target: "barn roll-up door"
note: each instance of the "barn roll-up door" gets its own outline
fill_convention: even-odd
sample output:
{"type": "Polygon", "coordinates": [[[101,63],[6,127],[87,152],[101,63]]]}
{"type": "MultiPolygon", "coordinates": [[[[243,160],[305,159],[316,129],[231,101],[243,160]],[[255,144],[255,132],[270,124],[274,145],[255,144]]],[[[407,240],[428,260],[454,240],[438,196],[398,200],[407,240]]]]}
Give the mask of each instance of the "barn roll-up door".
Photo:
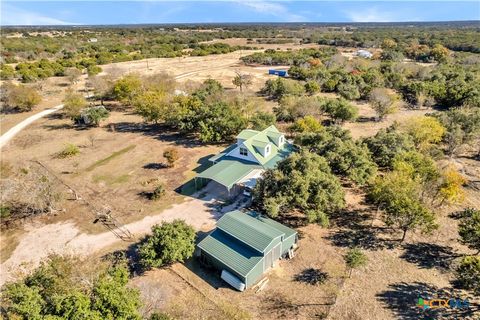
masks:
{"type": "Polygon", "coordinates": [[[235,276],[229,272],[225,270],[222,270],[221,277],[223,280],[236,289],[240,291],[244,291],[246,287],[245,283],[244,283],[239,279],[235,276]]]}

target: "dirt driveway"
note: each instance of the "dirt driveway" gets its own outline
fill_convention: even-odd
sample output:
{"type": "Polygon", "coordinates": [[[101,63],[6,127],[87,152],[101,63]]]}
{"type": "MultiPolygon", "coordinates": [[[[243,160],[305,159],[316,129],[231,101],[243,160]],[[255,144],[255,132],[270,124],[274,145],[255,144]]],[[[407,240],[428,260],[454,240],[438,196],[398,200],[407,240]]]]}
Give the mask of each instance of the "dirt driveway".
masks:
{"type": "MultiPolygon", "coordinates": [[[[30,225],[25,227],[26,232],[20,239],[19,243],[10,257],[0,267],[1,271],[0,286],[7,281],[14,279],[19,272],[30,270],[38,265],[40,261],[51,253],[89,255],[111,246],[122,241],[110,231],[98,234],[91,234],[83,233],[70,221],[53,224],[39,225],[30,225]]],[[[222,194],[217,185],[211,183],[180,204],[176,204],[160,213],[153,215],[147,216],[141,220],[123,226],[130,231],[137,240],[150,231],[151,227],[156,224],[177,219],[183,219],[197,230],[207,231],[212,229],[218,219],[226,212],[244,205],[244,198],[240,198],[227,206],[223,206],[217,195],[222,194]]]]}

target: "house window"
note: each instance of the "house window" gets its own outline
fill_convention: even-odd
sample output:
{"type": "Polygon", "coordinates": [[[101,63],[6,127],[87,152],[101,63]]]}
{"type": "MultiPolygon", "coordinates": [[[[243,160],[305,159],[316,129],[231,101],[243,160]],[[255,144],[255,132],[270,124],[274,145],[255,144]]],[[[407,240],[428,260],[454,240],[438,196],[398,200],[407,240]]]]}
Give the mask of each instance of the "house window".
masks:
{"type": "Polygon", "coordinates": [[[266,154],[267,156],[270,152],[270,146],[267,146],[265,150],[266,150],[266,154]]]}
{"type": "Polygon", "coordinates": [[[282,144],[284,143],[284,138],[282,135],[279,139],[279,143],[282,144]]]}
{"type": "Polygon", "coordinates": [[[242,148],[242,147],[239,149],[240,155],[247,156],[248,154],[248,152],[246,148],[242,148]]]}

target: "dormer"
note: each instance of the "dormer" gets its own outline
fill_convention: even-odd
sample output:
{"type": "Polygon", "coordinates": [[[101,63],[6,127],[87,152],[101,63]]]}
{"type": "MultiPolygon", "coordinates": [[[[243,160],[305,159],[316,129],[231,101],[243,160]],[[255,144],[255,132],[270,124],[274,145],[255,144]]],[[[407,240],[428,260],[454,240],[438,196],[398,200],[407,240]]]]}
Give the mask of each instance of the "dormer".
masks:
{"type": "Polygon", "coordinates": [[[262,156],[263,157],[267,157],[271,154],[272,150],[272,144],[267,142],[254,140],[252,143],[252,145],[262,156]]]}
{"type": "Polygon", "coordinates": [[[283,133],[270,131],[266,133],[268,137],[277,147],[281,148],[285,143],[285,137],[283,133]]]}

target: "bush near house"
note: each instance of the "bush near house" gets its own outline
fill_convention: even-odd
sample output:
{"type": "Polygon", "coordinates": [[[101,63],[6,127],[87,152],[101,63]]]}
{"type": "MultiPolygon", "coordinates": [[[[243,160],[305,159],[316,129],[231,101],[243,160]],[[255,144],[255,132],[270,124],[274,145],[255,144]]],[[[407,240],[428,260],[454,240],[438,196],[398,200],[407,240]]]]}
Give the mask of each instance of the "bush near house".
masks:
{"type": "Polygon", "coordinates": [[[174,167],[176,162],[179,158],[179,154],[177,149],[173,148],[169,148],[164,151],[163,156],[167,161],[168,168],[169,167],[174,167]]]}
{"type": "Polygon", "coordinates": [[[193,228],[185,223],[185,221],[177,219],[170,223],[165,222],[160,225],[156,225],[152,227],[152,233],[145,238],[139,246],[139,255],[141,265],[146,269],[159,267],[177,262],[183,262],[192,256],[195,248],[195,232],[193,228]]]}

